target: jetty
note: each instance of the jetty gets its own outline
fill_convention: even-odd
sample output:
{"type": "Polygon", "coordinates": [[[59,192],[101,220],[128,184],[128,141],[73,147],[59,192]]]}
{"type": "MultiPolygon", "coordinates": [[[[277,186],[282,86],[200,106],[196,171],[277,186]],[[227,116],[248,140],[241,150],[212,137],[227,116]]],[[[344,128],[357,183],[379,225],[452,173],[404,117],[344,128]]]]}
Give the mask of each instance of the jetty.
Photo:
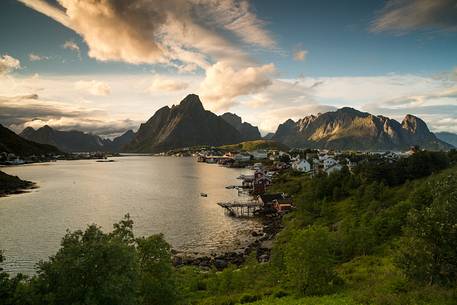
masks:
{"type": "Polygon", "coordinates": [[[228,214],[232,216],[239,217],[248,217],[253,216],[262,209],[263,204],[258,202],[259,201],[247,201],[243,202],[239,201],[233,201],[231,202],[222,202],[216,203],[220,206],[225,209],[228,214]]]}

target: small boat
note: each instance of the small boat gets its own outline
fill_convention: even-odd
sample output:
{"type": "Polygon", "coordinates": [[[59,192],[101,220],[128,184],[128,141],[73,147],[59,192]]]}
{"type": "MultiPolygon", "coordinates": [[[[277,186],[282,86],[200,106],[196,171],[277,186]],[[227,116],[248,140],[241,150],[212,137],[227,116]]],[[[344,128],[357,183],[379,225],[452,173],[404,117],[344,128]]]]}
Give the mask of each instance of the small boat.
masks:
{"type": "Polygon", "coordinates": [[[224,187],[227,189],[234,189],[238,186],[233,185],[229,185],[229,186],[224,187]]]}
{"type": "Polygon", "coordinates": [[[209,196],[205,193],[200,193],[200,196],[202,197],[206,197],[209,196]]]}

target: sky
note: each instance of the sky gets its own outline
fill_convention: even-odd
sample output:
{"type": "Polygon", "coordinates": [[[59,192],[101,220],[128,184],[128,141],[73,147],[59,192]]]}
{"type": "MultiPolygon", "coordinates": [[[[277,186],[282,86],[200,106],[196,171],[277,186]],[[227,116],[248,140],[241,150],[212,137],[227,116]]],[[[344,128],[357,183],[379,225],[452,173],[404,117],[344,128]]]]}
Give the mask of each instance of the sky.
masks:
{"type": "Polygon", "coordinates": [[[345,106],[401,120],[407,114],[414,114],[425,120],[432,131],[457,131],[457,0],[367,0],[363,1],[245,0],[3,0],[0,4],[0,123],[18,132],[29,126],[37,128],[46,124],[62,130],[77,129],[109,137],[115,136],[128,129],[136,129],[163,106],[177,104],[189,93],[198,93],[206,109],[219,114],[229,111],[258,126],[263,134],[275,131],[278,125],[290,118],[296,120],[308,115],[333,110],[345,106]]]}

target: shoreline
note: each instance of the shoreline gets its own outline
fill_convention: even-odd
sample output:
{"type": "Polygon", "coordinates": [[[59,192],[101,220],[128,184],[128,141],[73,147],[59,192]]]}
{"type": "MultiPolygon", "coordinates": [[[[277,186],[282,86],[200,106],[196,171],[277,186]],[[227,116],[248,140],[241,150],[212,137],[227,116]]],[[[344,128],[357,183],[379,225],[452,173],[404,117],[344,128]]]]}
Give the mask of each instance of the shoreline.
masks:
{"type": "Polygon", "coordinates": [[[232,250],[223,252],[219,254],[213,254],[197,256],[190,255],[173,250],[172,262],[175,267],[192,266],[208,270],[213,267],[220,271],[231,265],[241,266],[252,253],[255,253],[257,261],[265,262],[270,259],[271,250],[275,236],[283,229],[282,220],[282,216],[265,216],[259,216],[256,218],[262,222],[262,228],[261,232],[255,231],[251,231],[251,235],[257,238],[243,246],[236,247],[232,250]]]}

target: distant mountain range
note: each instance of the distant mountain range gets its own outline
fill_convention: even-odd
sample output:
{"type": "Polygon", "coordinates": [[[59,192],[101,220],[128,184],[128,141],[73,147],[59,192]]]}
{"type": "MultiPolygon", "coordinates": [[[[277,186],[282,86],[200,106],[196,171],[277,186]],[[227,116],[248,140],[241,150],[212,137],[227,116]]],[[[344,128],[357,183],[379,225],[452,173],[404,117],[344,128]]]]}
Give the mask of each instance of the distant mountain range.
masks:
{"type": "Polygon", "coordinates": [[[209,111],[205,110],[198,96],[191,93],[178,104],[171,107],[165,106],[160,109],[145,123],[141,124],[132,142],[126,146],[126,151],[131,152],[160,152],[178,148],[206,145],[217,146],[242,142],[246,135],[242,135],[240,131],[232,125],[237,123],[229,123],[225,120],[229,117],[227,114],[225,119],[209,111]]]}
{"type": "Polygon", "coordinates": [[[51,145],[43,144],[36,143],[23,138],[19,136],[15,133],[9,129],[1,125],[0,126],[0,152],[12,153],[18,156],[23,156],[40,155],[54,153],[52,154],[57,154],[61,153],[58,148],[51,145]]]}
{"type": "Polygon", "coordinates": [[[457,148],[457,134],[448,132],[439,132],[435,133],[436,137],[443,141],[452,145],[457,148]]]}
{"type": "MultiPolygon", "coordinates": [[[[18,147],[24,147],[25,143],[34,147],[31,151],[52,151],[56,147],[62,151],[69,152],[101,151],[108,152],[161,152],[186,147],[205,145],[218,146],[262,139],[258,128],[242,120],[237,114],[227,112],[219,116],[205,109],[197,95],[190,94],[177,105],[161,107],[147,122],[141,124],[136,134],[131,130],[112,140],[79,131],[60,131],[45,125],[37,130],[28,127],[19,135],[27,140],[20,138],[18,147]],[[48,146],[36,146],[38,142],[48,146]]],[[[377,150],[408,150],[412,145],[431,150],[447,150],[457,145],[457,135],[443,132],[432,134],[424,121],[412,115],[407,115],[401,122],[382,116],[377,116],[348,107],[345,107],[332,112],[307,116],[297,121],[290,119],[279,125],[275,133],[271,133],[262,138],[266,140],[272,140],[292,148],[311,148],[372,151],[377,150]]],[[[7,149],[2,136],[0,143],[0,151],[7,149]]]]}
{"type": "Polygon", "coordinates": [[[307,116],[297,121],[289,120],[280,125],[272,139],[285,144],[290,147],[317,148],[322,148],[344,150],[404,150],[414,145],[431,150],[452,149],[451,145],[437,138],[428,128],[425,122],[419,118],[408,114],[401,123],[383,116],[377,116],[346,107],[332,112],[307,116]]]}
{"type": "Polygon", "coordinates": [[[47,144],[52,145],[65,152],[92,152],[96,151],[111,152],[120,152],[123,148],[123,146],[130,142],[134,138],[134,133],[131,129],[122,135],[112,140],[108,139],[104,139],[96,135],[74,130],[70,131],[62,131],[54,129],[47,125],[46,125],[36,130],[30,127],[28,127],[21,132],[20,136],[28,140],[43,144],[47,144]]]}

